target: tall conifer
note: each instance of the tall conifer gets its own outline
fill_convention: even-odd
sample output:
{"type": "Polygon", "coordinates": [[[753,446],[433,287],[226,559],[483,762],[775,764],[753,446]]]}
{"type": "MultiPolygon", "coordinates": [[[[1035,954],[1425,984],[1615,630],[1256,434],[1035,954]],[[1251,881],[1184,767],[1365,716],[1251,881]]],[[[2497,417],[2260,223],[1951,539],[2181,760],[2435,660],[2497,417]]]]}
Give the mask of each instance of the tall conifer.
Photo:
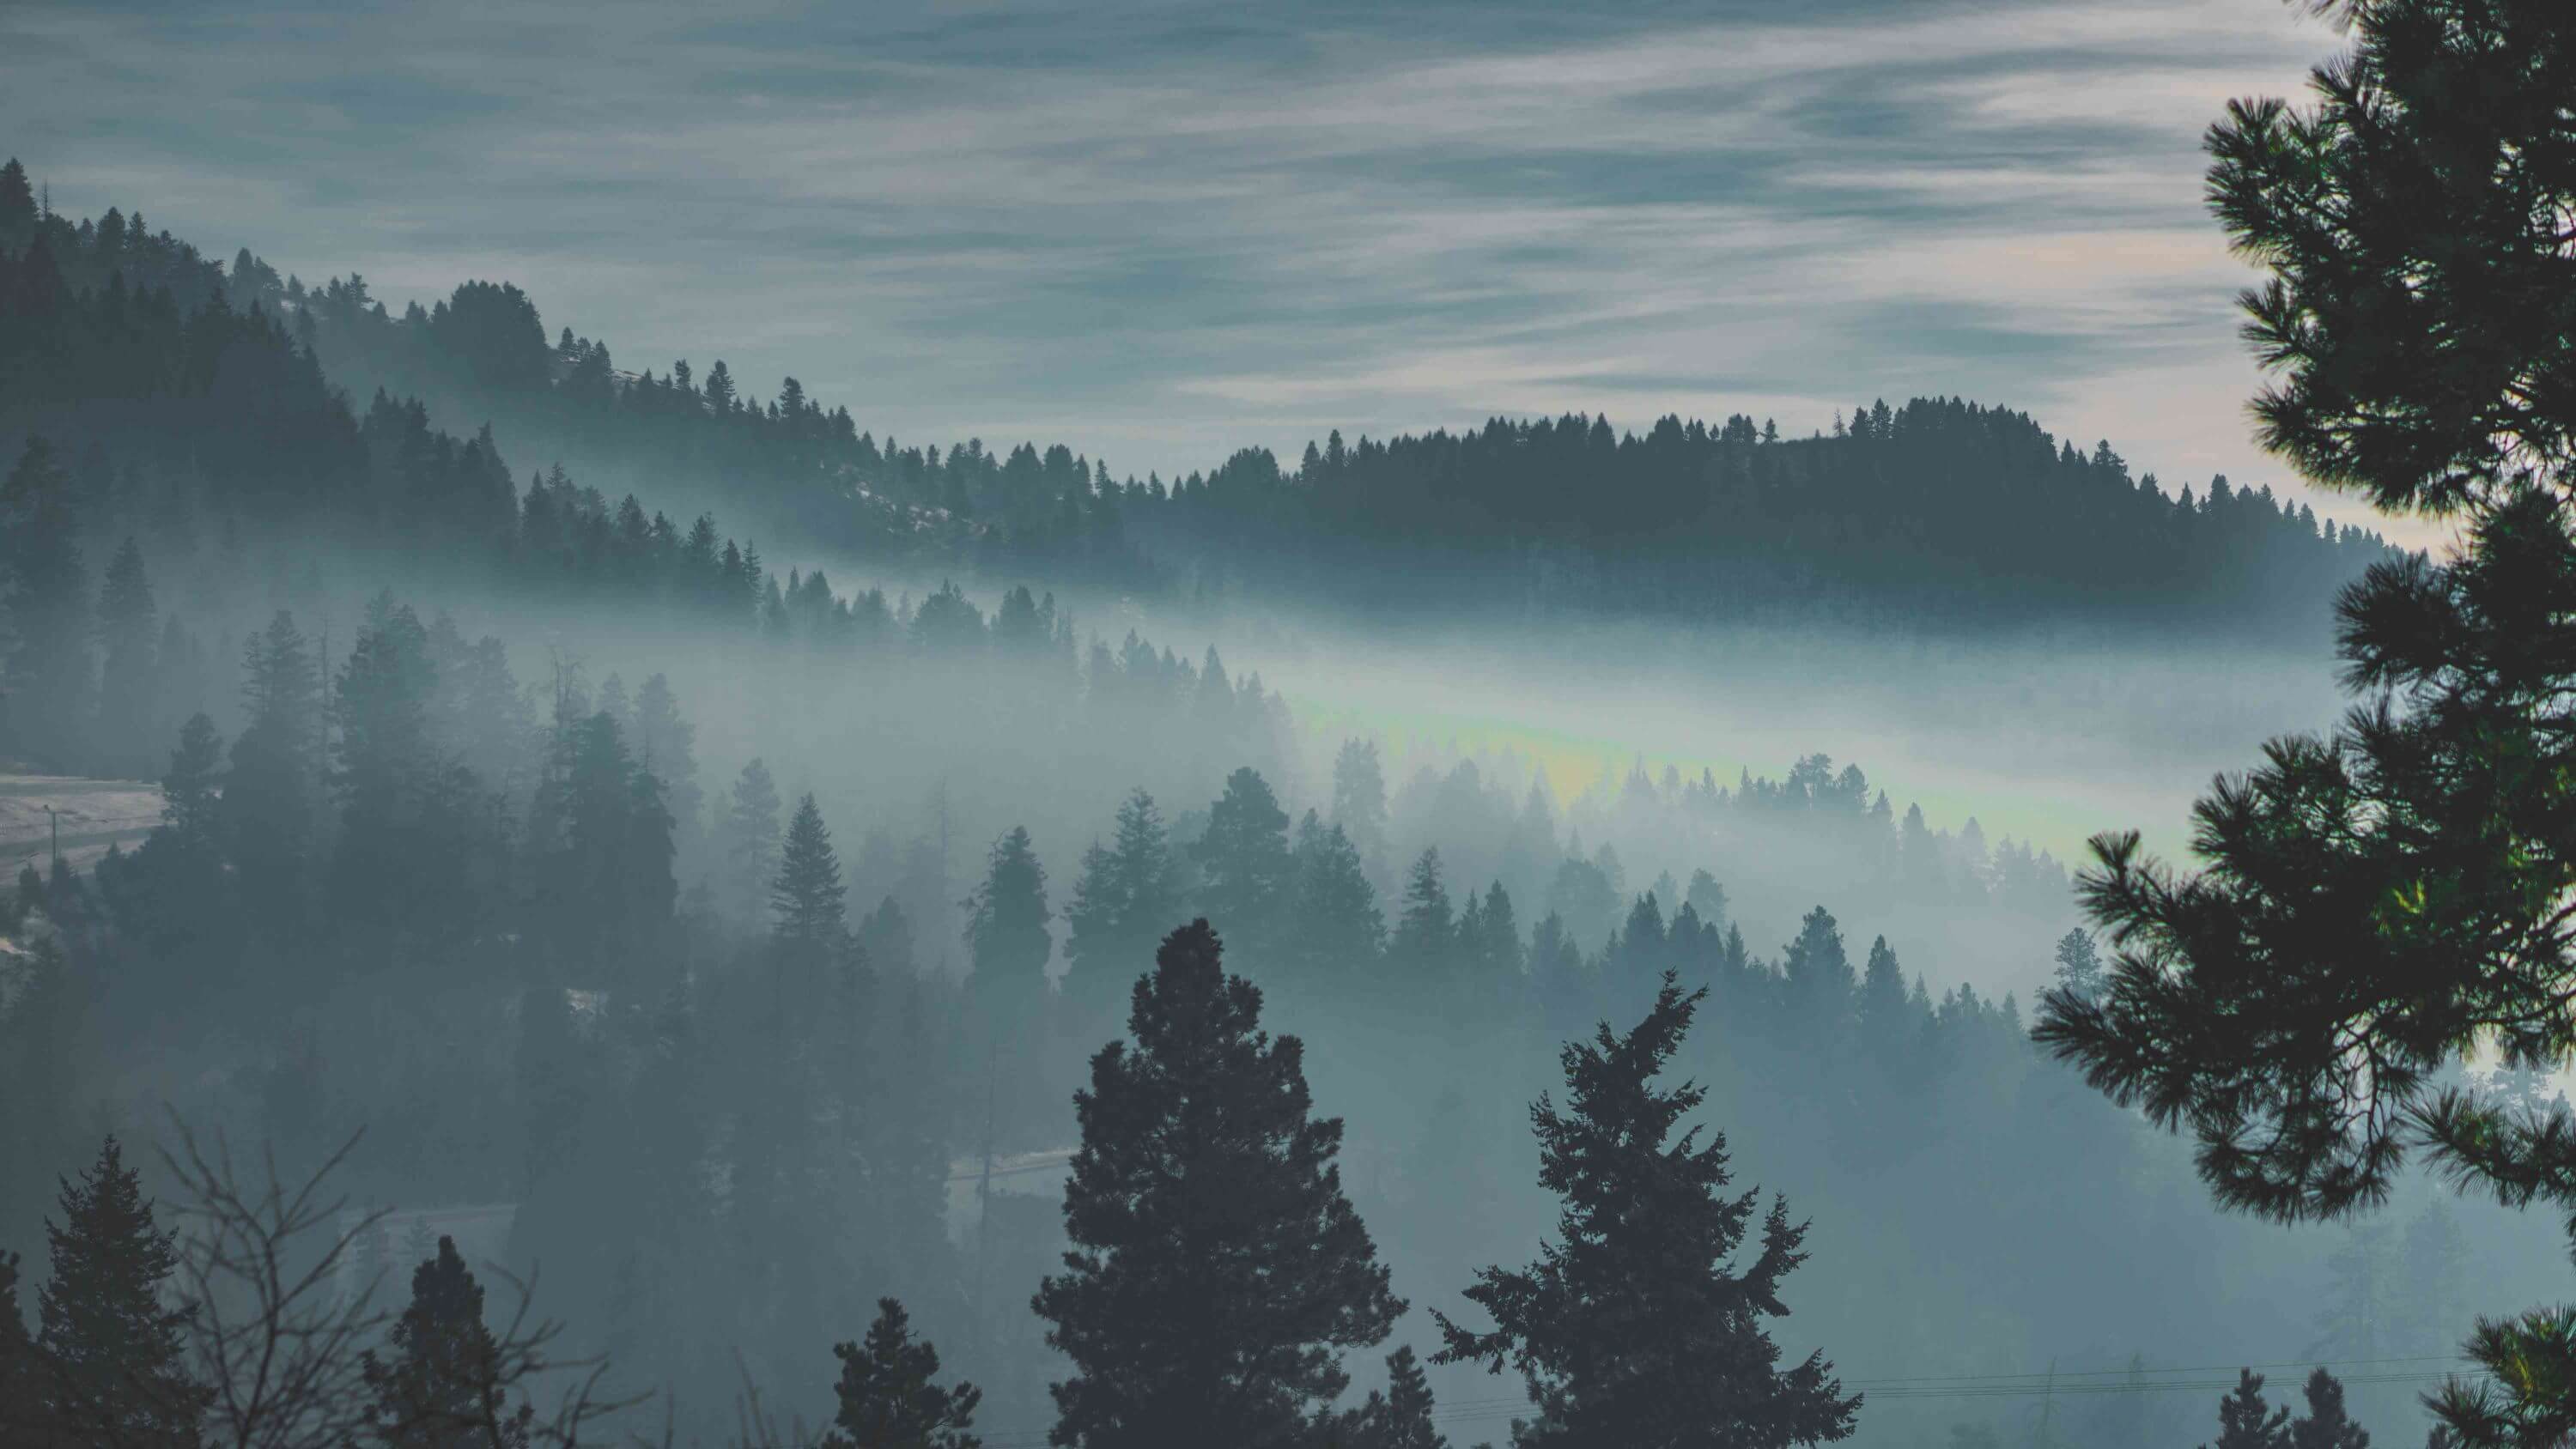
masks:
{"type": "Polygon", "coordinates": [[[1347,1382],[1340,1353],[1381,1342],[1403,1307],[1339,1181],[1340,1120],[1313,1118],[1297,1037],[1272,1038],[1260,1028],[1261,992],[1224,970],[1219,936],[1203,919],[1172,932],[1133,991],[1128,1040],[1112,1042],[1093,1057],[1089,1085],[1075,1096],[1082,1142],[1065,1195],[1066,1273],[1046,1279],[1033,1303],[1073,1371],[1052,1389],[1060,1415],[1051,1440],[1070,1449],[1157,1445],[1254,1445],[1298,1442],[1347,1382]]]}
{"type": "Polygon", "coordinates": [[[123,1163],[120,1143],[110,1135],[92,1166],[60,1189],[60,1221],[46,1223],[52,1274],[40,1293],[38,1346],[45,1366],[45,1411],[51,1428],[70,1442],[154,1449],[193,1449],[208,1398],[184,1370],[185,1334],[196,1310],[166,1301],[166,1287],[177,1265],[176,1234],[160,1230],[136,1174],[123,1163]]]}
{"type": "Polygon", "coordinates": [[[1541,1184],[1564,1199],[1557,1240],[1527,1269],[1485,1268],[1465,1294],[1496,1321],[1492,1331],[1470,1332],[1435,1311],[1446,1344],[1435,1360],[1518,1368],[1540,1413],[1521,1443],[1533,1446],[1633,1445],[1635,1449],[1811,1445],[1849,1437],[1860,1400],[1845,1396],[1820,1350],[1786,1370],[1762,1320],[1787,1316],[1778,1285],[1804,1259],[1805,1225],[1792,1223],[1777,1197],[1762,1220],[1759,1253],[1740,1267],[1733,1261],[1758,1205],[1758,1190],[1732,1196],[1724,1135],[1677,1127],[1706,1095],[1693,1082],[1659,1090],[1654,1081],[1679,1046],[1706,991],[1684,994],[1669,973],[1647,1018],[1622,1037],[1602,1023],[1591,1041],[1570,1043],[1561,1053],[1569,1097],[1563,1111],[1544,1095],[1531,1112],[1541,1149],[1541,1184]]]}

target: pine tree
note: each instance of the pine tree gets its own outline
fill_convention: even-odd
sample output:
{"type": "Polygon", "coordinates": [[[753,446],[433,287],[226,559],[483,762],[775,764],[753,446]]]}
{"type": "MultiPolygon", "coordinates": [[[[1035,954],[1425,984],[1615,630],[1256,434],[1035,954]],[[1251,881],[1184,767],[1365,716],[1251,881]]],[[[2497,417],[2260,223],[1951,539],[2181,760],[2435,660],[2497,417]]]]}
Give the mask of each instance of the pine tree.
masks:
{"type": "Polygon", "coordinates": [[[1917,1019],[1909,1006],[1906,986],[1897,958],[1883,935],[1872,942],[1857,999],[1857,1025],[1867,1053],[1882,1071],[1891,1071],[1901,1065],[1902,1056],[1914,1038],[1917,1019]]]}
{"type": "Polygon", "coordinates": [[[1812,1041],[1822,1044],[1840,1041],[1854,1008],[1857,984],[1835,918],[1820,905],[1803,918],[1799,936],[1783,949],[1783,986],[1788,1005],[1812,1041]]]}
{"type": "Polygon", "coordinates": [[[434,1257],[421,1262],[413,1271],[411,1300],[390,1331],[387,1358],[369,1352],[362,1366],[373,1404],[373,1431],[386,1449],[526,1449],[532,1438],[533,1407],[509,1404],[499,1345],[484,1320],[484,1291],[459,1254],[452,1238],[441,1236],[434,1257]]]}
{"type": "Polygon", "coordinates": [[[982,1394],[974,1385],[962,1382],[944,1389],[935,1382],[941,1364],[933,1344],[913,1337],[905,1308],[894,1298],[884,1298],[863,1343],[840,1343],[833,1348],[842,1368],[835,1389],[838,1403],[832,1431],[823,1439],[824,1449],[980,1449],[982,1441],[970,1432],[982,1394]]]}
{"type": "Polygon", "coordinates": [[[1134,991],[1128,1041],[1114,1041],[1093,1057],[1089,1086],[1075,1095],[1082,1142],[1066,1192],[1067,1272],[1045,1280],[1032,1305],[1052,1326],[1047,1341],[1071,1360],[1072,1376],[1052,1387],[1059,1415],[1051,1440],[1072,1449],[1135,1445],[1246,1445],[1298,1442],[1316,1412],[1346,1387],[1340,1352],[1381,1342],[1405,1305],[1393,1296],[1368,1234],[1342,1191],[1336,1161],[1343,1124],[1312,1117],[1298,1038],[1271,1038],[1260,1029],[1261,992],[1224,971],[1219,936],[1203,919],[1172,932],[1134,991]]]}
{"type": "Polygon", "coordinates": [[[1361,854],[1340,824],[1324,827],[1311,809],[1300,823],[1290,913],[1297,928],[1283,944],[1283,955],[1297,973],[1311,981],[1347,982],[1367,979],[1384,948],[1385,924],[1361,854]]]}
{"type": "Polygon", "coordinates": [[[828,953],[840,951],[846,941],[845,887],[838,858],[814,795],[809,792],[801,797],[787,831],[776,874],[769,887],[773,932],[779,941],[828,953]]]}
{"type": "Polygon", "coordinates": [[[1448,1449],[1448,1440],[1437,1430],[1433,1416],[1435,1404],[1426,1376],[1412,1348],[1406,1344],[1387,1357],[1389,1384],[1385,1390],[1372,1390],[1364,1404],[1339,1420],[1325,1440],[1330,1449],[1448,1449]]]}
{"type": "Polygon", "coordinates": [[[341,913],[358,920],[389,925],[415,924],[454,902],[424,899],[425,823],[440,764],[429,733],[429,709],[437,684],[426,631],[413,609],[380,595],[333,685],[331,720],[337,729],[332,787],[341,807],[339,835],[333,860],[333,903],[341,913]]]}
{"type": "Polygon", "coordinates": [[[1788,1313],[1778,1294],[1780,1279],[1805,1260],[1805,1225],[1790,1222],[1784,1201],[1775,1198],[1762,1223],[1761,1252],[1738,1272],[1731,1264],[1757,1204],[1758,1190],[1730,1197],[1724,1135],[1674,1130],[1705,1098],[1695,1083],[1659,1091],[1653,1081],[1680,1045],[1706,989],[1685,995],[1669,973],[1648,1016],[1622,1038],[1601,1023],[1592,1041],[1570,1043],[1561,1054],[1569,1095],[1565,1112],[1543,1095],[1532,1114],[1541,1148],[1541,1184],[1565,1200],[1556,1241],[1527,1269],[1486,1268],[1465,1295],[1494,1318],[1494,1330],[1472,1333],[1434,1311],[1446,1343],[1434,1362],[1481,1362],[1492,1372],[1518,1366],[1541,1414],[1519,1442],[1537,1446],[1810,1446],[1850,1435],[1860,1399],[1844,1396],[1820,1350],[1786,1372],[1760,1320],[1788,1313]]]}
{"type": "Polygon", "coordinates": [[[38,1347],[46,1371],[45,1414],[58,1433],[75,1442],[171,1449],[194,1445],[208,1400],[206,1390],[187,1379],[184,1338],[195,1309],[164,1302],[165,1287],[177,1266],[176,1234],[159,1231],[136,1173],[123,1164],[120,1144],[111,1135],[79,1181],[61,1185],[61,1223],[46,1222],[52,1273],[39,1295],[38,1347]]]}
{"type": "Polygon", "coordinates": [[[1113,839],[1106,847],[1096,842],[1087,849],[1066,916],[1068,929],[1066,989],[1095,1009],[1107,1010],[1148,960],[1161,936],[1178,923],[1181,907],[1167,829],[1152,796],[1138,788],[1119,806],[1113,839]]]}
{"type": "Polygon", "coordinates": [[[2289,1449],[2289,1409],[2270,1409],[2263,1396],[2264,1376],[2242,1369],[2237,1388],[2221,1400],[2219,1408],[2221,1432],[2211,1449],[2289,1449]]]}
{"type": "Polygon", "coordinates": [[[17,158],[12,157],[0,165],[0,252],[13,253],[27,249],[34,237],[39,217],[37,201],[25,169],[17,158]]]}
{"type": "Polygon", "coordinates": [[[1290,821],[1264,777],[1247,766],[1230,773],[1221,796],[1210,807],[1206,829],[1196,849],[1201,872],[1200,912],[1235,941],[1238,958],[1257,962],[1267,959],[1279,933],[1280,917],[1291,881],[1290,821]]]}
{"type": "Polygon", "coordinates": [[[307,641],[288,614],[282,611],[243,647],[243,702],[247,721],[230,749],[230,768],[220,802],[223,834],[232,851],[246,919],[273,932],[291,932],[304,920],[321,799],[322,714],[318,665],[307,641]]]}
{"type": "Polygon", "coordinates": [[[2288,1449],[2369,1449],[2370,1435],[2347,1413],[2344,1386],[2322,1366],[2313,1369],[2303,1388],[2308,1413],[2289,1425],[2285,1442],[2288,1449]]]}
{"type": "Polygon", "coordinates": [[[2057,941],[2054,954],[2055,968],[2054,976],[2058,988],[2084,1000],[2092,1000],[2100,994],[2106,979],[2092,934],[2079,927],[2071,929],[2057,941]]]}
{"type": "Polygon", "coordinates": [[[1410,981],[1443,981],[1453,967],[1456,942],[1456,923],[1437,848],[1428,846],[1415,862],[1408,876],[1404,905],[1388,947],[1398,972],[1410,981]]]}
{"type": "Polygon", "coordinates": [[[746,919],[755,918],[776,873],[780,848],[779,795],[764,761],[755,757],[742,768],[732,789],[724,825],[724,853],[732,875],[736,903],[746,919]]]}
{"type": "Polygon", "coordinates": [[[125,778],[144,774],[157,744],[161,667],[156,644],[158,613],[140,549],[131,536],[126,537],[106,571],[98,609],[98,630],[103,656],[97,702],[97,716],[91,743],[100,772],[125,778]]]}
{"type": "Polygon", "coordinates": [[[149,943],[156,954],[171,952],[200,937],[230,939],[237,898],[225,878],[225,850],[220,815],[223,746],[209,718],[200,712],[183,728],[162,780],[163,802],[162,823],[130,858],[116,851],[100,863],[97,879],[120,924],[138,941],[149,943]]]}
{"type": "MultiPolygon", "coordinates": [[[[2263,442],[2316,480],[2390,511],[2445,519],[2458,542],[2446,557],[2381,562],[2338,600],[2341,675],[2364,700],[2335,731],[2275,739],[2249,774],[2228,776],[2195,806],[2196,876],[2148,858],[2134,832],[2101,835],[2081,887],[2089,914],[2122,948],[2101,995],[2050,994],[2036,1036],[2107,1093],[2199,1138],[2198,1163],[2217,1201],[2282,1221],[2302,1221],[2375,1207],[2423,1148],[2458,1182],[2493,1186],[2508,1202],[2576,1206],[2576,1142],[2561,1120],[2525,1119],[2440,1081],[2472,1043],[2492,1043],[2513,1063],[2562,1067],[2576,1051],[2576,1019],[2562,1008],[2576,967],[2560,931],[2576,748],[2562,727],[2576,553],[2567,504],[2576,487],[2576,333],[2563,217],[2576,212],[2576,171],[2530,159],[2565,152],[2565,97],[2576,90],[2576,15],[2565,6],[2485,0],[2337,0],[2350,48],[2314,72],[2309,105],[2240,100],[2208,134],[2210,199],[2234,246],[2270,273],[2242,296],[2248,341],[2275,376],[2254,403],[2263,442]]],[[[2576,1380],[2527,1365],[2564,1361],[2571,1315],[2552,1310],[2484,1326],[2470,1345],[2491,1382],[2454,1381],[2433,1405],[2446,1427],[2475,1449],[2560,1436],[2576,1414],[2576,1380]]]]}
{"type": "Polygon", "coordinates": [[[996,840],[989,854],[985,880],[963,904],[970,915],[964,936],[971,956],[970,985],[987,1004],[1032,1004],[1044,991],[1044,972],[1052,947],[1044,873],[1025,827],[1014,827],[996,840]]]}

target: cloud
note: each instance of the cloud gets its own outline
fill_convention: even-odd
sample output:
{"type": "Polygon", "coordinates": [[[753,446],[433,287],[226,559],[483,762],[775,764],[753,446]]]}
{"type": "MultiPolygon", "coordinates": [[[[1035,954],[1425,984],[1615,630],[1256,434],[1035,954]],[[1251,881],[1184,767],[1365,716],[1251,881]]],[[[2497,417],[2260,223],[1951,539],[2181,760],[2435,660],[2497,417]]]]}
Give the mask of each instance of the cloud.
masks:
{"type": "Polygon", "coordinates": [[[2227,0],[1946,3],[1727,4],[1682,18],[1660,7],[1290,4],[1251,10],[1200,0],[804,5],[490,3],[350,9],[261,4],[174,13],[23,1],[0,15],[0,79],[21,99],[7,140],[75,211],[126,204],[224,251],[243,243],[308,278],[358,269],[396,300],[488,275],[525,283],[556,325],[610,340],[627,367],[722,356],[746,380],[795,375],[882,434],[1064,441],[1123,470],[1187,471],[1251,442],[1293,453],[1311,437],[1471,424],[1497,412],[1768,413],[1802,433],[1860,397],[1952,392],[2021,408],[2174,477],[2283,478],[2249,444],[2230,297],[2244,277],[2201,210],[2197,137],[2228,95],[2291,90],[2334,37],[2284,8],[2227,0]]]}

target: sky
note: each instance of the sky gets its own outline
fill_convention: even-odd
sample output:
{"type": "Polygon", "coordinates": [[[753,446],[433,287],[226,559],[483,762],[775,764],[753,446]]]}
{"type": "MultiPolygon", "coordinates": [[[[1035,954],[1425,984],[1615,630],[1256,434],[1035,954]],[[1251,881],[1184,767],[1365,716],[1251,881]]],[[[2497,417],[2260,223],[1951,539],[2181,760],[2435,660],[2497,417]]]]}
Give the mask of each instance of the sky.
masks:
{"type": "MultiPolygon", "coordinates": [[[[724,358],[748,390],[770,396],[783,376],[905,442],[1064,443],[1123,474],[1204,469],[1253,444],[1293,459],[1308,441],[1582,410],[1641,431],[1661,415],[1773,417],[1793,435],[1824,428],[1855,403],[1946,393],[2021,410],[2088,447],[2097,438],[2168,483],[2298,484],[2253,445],[2243,404],[2260,379],[2235,335],[2234,293],[2251,279],[2202,207],[2200,134],[2234,95],[2291,93],[2338,42],[2331,28],[2280,0],[1715,0],[1711,3],[1231,4],[1194,0],[678,4],[160,5],[0,3],[0,140],[75,214],[122,204],[224,256],[242,244],[308,281],[356,271],[397,307],[476,277],[520,282],[556,328],[603,339],[626,370],[724,358]]],[[[2320,510],[2420,542],[2425,530],[2319,497],[2320,510]]]]}

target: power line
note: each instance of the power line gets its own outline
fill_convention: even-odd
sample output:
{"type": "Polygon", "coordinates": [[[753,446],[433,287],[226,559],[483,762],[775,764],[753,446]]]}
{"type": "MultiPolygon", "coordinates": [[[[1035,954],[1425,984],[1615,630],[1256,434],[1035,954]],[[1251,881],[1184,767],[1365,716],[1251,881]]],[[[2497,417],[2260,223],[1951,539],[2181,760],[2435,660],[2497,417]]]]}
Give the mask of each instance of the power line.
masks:
{"type": "MultiPolygon", "coordinates": [[[[2455,1354],[2402,1357],[2338,1360],[2297,1359],[2262,1363],[2018,1373],[1903,1376],[1848,1380],[1843,1387],[1878,1402],[1944,1399],[2017,1398],[2163,1392],[2229,1392],[2237,1386],[2236,1372],[2323,1368],[2336,1371],[2345,1385],[2433,1385],[2452,1378],[2486,1378],[2484,1369],[2399,1367],[2409,1365],[2466,1365],[2471,1361],[2455,1354]],[[2220,1379],[2178,1376],[2224,1374],[2220,1379]]],[[[1536,1408],[1524,1394],[1451,1401],[1437,1406],[1429,1417],[1437,1424],[1457,1424],[1529,1415],[1536,1408]]],[[[1022,1429],[982,1435],[988,1449],[1032,1449],[1047,1442],[1047,1430],[1022,1429]]]]}

